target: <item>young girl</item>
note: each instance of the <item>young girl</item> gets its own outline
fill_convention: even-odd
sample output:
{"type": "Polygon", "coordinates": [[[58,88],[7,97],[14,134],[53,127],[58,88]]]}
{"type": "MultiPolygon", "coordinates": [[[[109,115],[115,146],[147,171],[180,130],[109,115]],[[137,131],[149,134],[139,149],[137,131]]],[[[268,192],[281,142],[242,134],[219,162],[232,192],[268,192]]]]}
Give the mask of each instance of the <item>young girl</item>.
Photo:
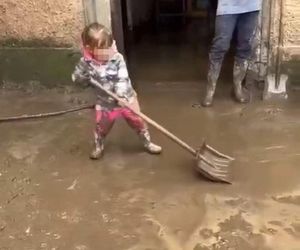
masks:
{"type": "MultiPolygon", "coordinates": [[[[111,91],[128,103],[134,109],[139,111],[140,109],[136,93],[132,87],[125,62],[123,57],[117,50],[110,31],[102,25],[97,23],[93,23],[86,27],[82,33],[83,56],[78,63],[72,76],[72,81],[82,83],[87,82],[92,78],[96,80],[105,88],[111,91]]],[[[99,159],[102,155],[104,148],[104,140],[112,127],[114,122],[118,118],[124,118],[131,128],[135,130],[141,139],[144,147],[147,152],[155,154],[160,154],[163,148],[151,142],[149,132],[146,123],[139,117],[127,108],[121,106],[113,99],[108,96],[101,90],[95,89],[97,96],[97,101],[95,106],[96,128],[94,133],[95,139],[95,147],[90,156],[91,159],[99,159]]]]}

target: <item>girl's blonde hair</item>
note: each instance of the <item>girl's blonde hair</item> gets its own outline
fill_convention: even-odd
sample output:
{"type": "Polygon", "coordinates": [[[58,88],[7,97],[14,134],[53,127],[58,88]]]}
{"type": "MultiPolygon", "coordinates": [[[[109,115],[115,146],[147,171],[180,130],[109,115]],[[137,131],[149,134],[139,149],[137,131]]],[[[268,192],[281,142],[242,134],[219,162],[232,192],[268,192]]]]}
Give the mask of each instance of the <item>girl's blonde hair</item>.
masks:
{"type": "Polygon", "coordinates": [[[84,28],[84,29],[81,36],[82,40],[84,46],[89,46],[93,48],[107,49],[108,48],[112,46],[113,42],[113,37],[109,29],[104,26],[104,25],[97,23],[92,23],[84,28]]]}

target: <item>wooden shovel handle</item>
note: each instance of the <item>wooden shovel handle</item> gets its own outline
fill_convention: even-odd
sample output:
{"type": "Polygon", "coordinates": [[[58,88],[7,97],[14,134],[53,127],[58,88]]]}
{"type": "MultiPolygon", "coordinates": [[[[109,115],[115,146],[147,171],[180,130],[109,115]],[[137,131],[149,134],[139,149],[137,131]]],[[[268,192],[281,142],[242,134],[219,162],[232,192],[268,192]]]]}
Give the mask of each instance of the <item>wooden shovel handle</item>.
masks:
{"type": "Polygon", "coordinates": [[[173,134],[166,129],[150,118],[144,114],[136,110],[135,110],[126,102],[110,91],[106,89],[94,79],[92,77],[91,81],[92,85],[93,85],[98,88],[105,92],[106,94],[113,98],[120,103],[137,115],[140,117],[149,124],[151,125],[157,129],[172,140],[182,147],[195,156],[197,156],[197,151],[173,134]]]}

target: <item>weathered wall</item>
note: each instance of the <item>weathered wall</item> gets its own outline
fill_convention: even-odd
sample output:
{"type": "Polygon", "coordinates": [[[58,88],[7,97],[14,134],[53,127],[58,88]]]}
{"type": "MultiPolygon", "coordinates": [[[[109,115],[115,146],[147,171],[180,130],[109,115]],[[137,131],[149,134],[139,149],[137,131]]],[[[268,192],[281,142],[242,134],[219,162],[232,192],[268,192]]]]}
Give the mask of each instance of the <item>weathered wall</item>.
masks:
{"type": "Polygon", "coordinates": [[[28,45],[32,44],[62,46],[71,46],[77,43],[80,31],[84,23],[82,0],[4,0],[0,0],[0,40],[2,44],[14,40],[20,40],[22,44],[28,45]]]}
{"type": "Polygon", "coordinates": [[[284,26],[283,30],[284,38],[284,49],[287,55],[287,57],[300,57],[300,4],[299,0],[285,0],[285,4],[283,10],[283,18],[284,26]]]}

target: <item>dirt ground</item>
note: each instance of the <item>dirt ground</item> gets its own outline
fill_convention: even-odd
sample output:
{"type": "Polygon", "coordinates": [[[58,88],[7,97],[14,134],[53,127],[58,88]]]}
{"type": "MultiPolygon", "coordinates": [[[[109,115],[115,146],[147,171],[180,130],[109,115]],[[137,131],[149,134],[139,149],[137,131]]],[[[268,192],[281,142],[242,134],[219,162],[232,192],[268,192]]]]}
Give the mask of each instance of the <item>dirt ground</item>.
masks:
{"type": "MultiPolygon", "coordinates": [[[[202,109],[192,106],[197,100],[200,92],[195,82],[183,87],[180,83],[168,83],[146,88],[139,92],[143,110],[191,144],[198,147],[204,137],[213,146],[237,158],[232,169],[233,185],[211,184],[193,171],[193,157],[152,129],[153,139],[164,147],[162,156],[152,156],[143,152],[138,140],[124,122],[117,123],[107,139],[105,157],[99,161],[90,161],[88,155],[92,145],[92,111],[84,111],[50,119],[0,124],[1,143],[0,148],[0,235],[1,249],[126,249],[170,250],[247,249],[298,250],[300,245],[300,194],[298,161],[300,156],[299,147],[299,96],[281,104],[264,104],[259,101],[243,106],[235,104],[230,98],[220,97],[213,109],[202,109]]],[[[27,93],[20,91],[2,91],[0,101],[1,117],[13,114],[34,113],[53,110],[60,110],[92,99],[89,90],[61,92],[56,89],[27,93]]]]}
{"type": "MultiPolygon", "coordinates": [[[[187,59],[186,54],[180,54],[167,71],[160,70],[169,66],[162,60],[153,67],[148,67],[151,62],[145,51],[146,60],[138,65],[131,65],[143,111],[195,147],[199,146],[204,138],[211,145],[219,150],[236,158],[231,170],[233,185],[210,183],[195,172],[193,168],[195,162],[192,156],[174,144],[154,129],[151,129],[153,140],[162,145],[164,150],[162,156],[151,156],[143,151],[137,137],[122,121],[118,122],[107,139],[104,158],[98,161],[91,161],[88,157],[92,144],[93,117],[92,111],[88,110],[48,119],[9,123],[0,123],[0,250],[31,250],[35,249],[64,250],[214,250],[300,250],[300,244],[300,131],[299,91],[291,91],[288,101],[262,102],[256,96],[249,105],[239,105],[230,98],[231,85],[219,83],[215,104],[212,109],[204,109],[196,105],[204,91],[204,73],[198,78],[197,68],[187,68],[185,73],[175,70],[184,66],[181,62],[187,59]]],[[[20,89],[11,88],[9,83],[3,83],[0,95],[0,117],[60,110],[84,103],[93,103],[91,89],[80,89],[71,87],[39,88],[36,80],[20,89]]],[[[21,79],[32,74],[30,66],[34,59],[27,62],[22,78],[19,71],[9,71],[11,64],[2,65],[2,75],[10,74],[21,79]]],[[[50,70],[41,59],[42,67],[50,70]]],[[[55,71],[57,76],[63,74],[59,71],[55,71]]],[[[45,78],[54,83],[47,74],[45,78]]]]}

